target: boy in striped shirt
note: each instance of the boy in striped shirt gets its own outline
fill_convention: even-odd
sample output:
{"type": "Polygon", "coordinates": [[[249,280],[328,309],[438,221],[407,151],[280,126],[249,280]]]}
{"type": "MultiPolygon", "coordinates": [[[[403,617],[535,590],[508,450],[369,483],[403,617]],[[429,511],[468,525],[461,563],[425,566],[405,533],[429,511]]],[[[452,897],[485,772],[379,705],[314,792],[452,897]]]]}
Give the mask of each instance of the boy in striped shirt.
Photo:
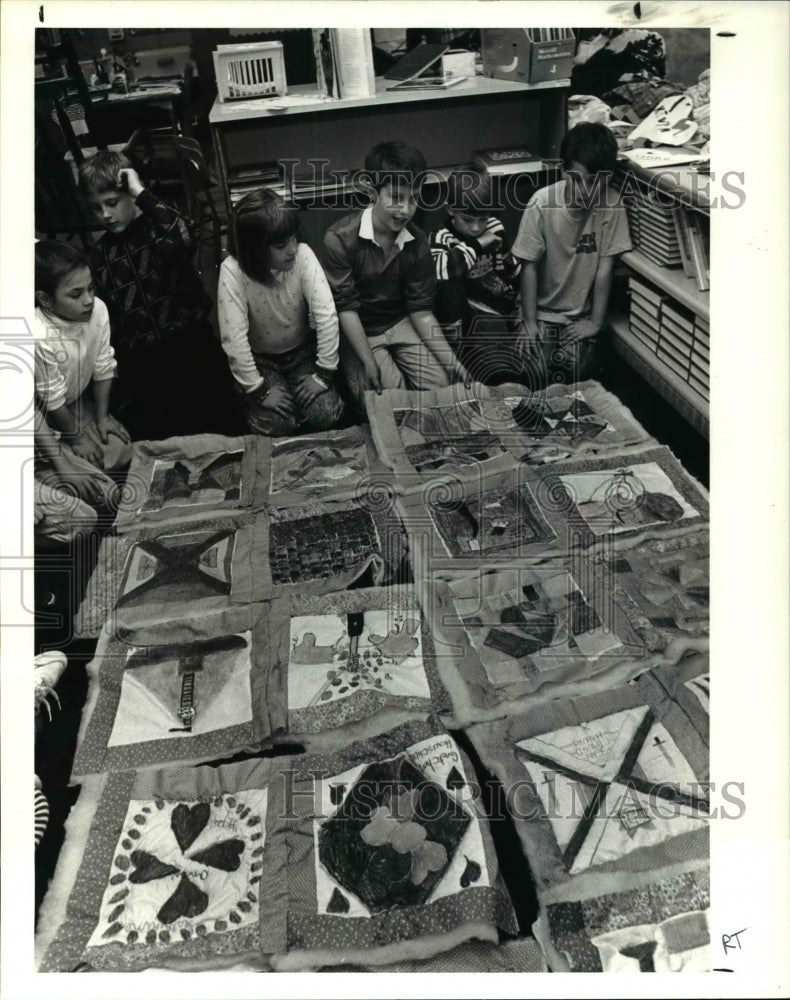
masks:
{"type": "MultiPolygon", "coordinates": [[[[486,316],[512,318],[518,314],[518,293],[521,264],[511,253],[503,224],[492,212],[493,203],[490,178],[483,171],[455,171],[448,179],[447,218],[443,226],[429,235],[437,282],[435,315],[453,341],[460,335],[458,350],[464,363],[474,373],[478,354],[485,350],[477,334],[482,326],[493,328],[490,320],[480,324],[475,317],[486,316]]],[[[504,331],[504,324],[495,324],[504,331]]]]}

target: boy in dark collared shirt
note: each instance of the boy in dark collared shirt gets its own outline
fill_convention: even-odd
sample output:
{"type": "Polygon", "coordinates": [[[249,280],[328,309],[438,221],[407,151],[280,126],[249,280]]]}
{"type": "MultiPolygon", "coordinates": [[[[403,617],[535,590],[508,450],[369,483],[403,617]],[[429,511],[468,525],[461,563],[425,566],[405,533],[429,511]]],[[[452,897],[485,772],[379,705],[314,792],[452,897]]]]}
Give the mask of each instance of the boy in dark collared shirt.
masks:
{"type": "Polygon", "coordinates": [[[365,167],[375,199],[368,208],[345,216],[327,230],[324,239],[323,264],[335,298],[341,329],[340,361],[352,395],[364,413],[364,390],[388,388],[436,389],[467,378],[465,369],[452,352],[433,314],[435,287],[434,269],[427,238],[411,221],[417,206],[415,195],[419,179],[427,167],[420,151],[401,141],[389,141],[374,146],[365,158],[365,167]]]}

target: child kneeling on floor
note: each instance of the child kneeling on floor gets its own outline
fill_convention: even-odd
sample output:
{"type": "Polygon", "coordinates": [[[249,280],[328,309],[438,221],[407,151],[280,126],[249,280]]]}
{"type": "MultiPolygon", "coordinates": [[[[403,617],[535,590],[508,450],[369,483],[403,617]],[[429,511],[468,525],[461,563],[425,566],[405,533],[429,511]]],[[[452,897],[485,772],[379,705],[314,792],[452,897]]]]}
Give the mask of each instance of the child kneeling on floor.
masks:
{"type": "Polygon", "coordinates": [[[102,300],[95,296],[91,273],[86,257],[71,245],[54,241],[41,241],[35,245],[35,386],[37,401],[51,427],[60,433],[60,441],[92,467],[110,472],[123,470],[132,459],[129,433],[109,412],[110,392],[117,365],[110,341],[110,326],[107,308],[102,300]]]}
{"type": "Polygon", "coordinates": [[[325,431],[339,425],[345,407],[334,386],[338,360],[339,327],[333,296],[323,271],[313,251],[299,240],[298,210],[272,191],[262,189],[250,193],[236,205],[231,232],[231,255],[221,265],[218,290],[218,315],[221,339],[232,373],[244,402],[249,431],[270,436],[285,436],[301,431],[325,431]]]}

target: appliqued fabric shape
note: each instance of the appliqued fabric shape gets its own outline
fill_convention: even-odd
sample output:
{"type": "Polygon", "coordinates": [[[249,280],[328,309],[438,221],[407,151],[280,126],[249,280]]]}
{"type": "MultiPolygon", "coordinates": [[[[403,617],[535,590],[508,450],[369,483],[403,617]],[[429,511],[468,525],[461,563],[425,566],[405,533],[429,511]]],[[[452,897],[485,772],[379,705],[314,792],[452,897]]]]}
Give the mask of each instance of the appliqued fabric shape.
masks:
{"type": "Polygon", "coordinates": [[[266,484],[262,477],[264,450],[257,436],[234,438],[205,434],[192,437],[173,438],[160,442],[139,442],[134,445],[133,458],[123,491],[116,524],[122,530],[149,522],[182,521],[188,517],[205,518],[215,512],[254,507],[263,503],[266,497],[266,484]]]}

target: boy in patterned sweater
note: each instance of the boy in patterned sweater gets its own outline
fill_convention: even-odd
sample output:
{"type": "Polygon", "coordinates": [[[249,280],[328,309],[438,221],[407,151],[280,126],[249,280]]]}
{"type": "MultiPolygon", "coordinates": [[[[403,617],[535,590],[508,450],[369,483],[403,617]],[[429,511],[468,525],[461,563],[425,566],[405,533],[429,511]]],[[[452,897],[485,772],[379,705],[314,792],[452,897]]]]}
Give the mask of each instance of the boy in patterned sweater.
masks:
{"type": "Polygon", "coordinates": [[[223,352],[208,320],[212,305],[194,266],[195,245],[188,221],[173,207],[164,203],[144,187],[130,160],[123,154],[104,150],[85,160],[79,170],[80,186],[93,212],[107,231],[98,243],[91,262],[96,282],[110,313],[112,340],[118,362],[119,381],[114,399],[118,413],[135,440],[205,432],[236,433],[240,427],[223,352]]]}
{"type": "Polygon", "coordinates": [[[487,330],[506,330],[506,325],[495,320],[478,321],[479,316],[512,318],[518,311],[518,298],[520,263],[512,255],[502,222],[492,212],[492,187],[487,173],[470,171],[455,171],[448,179],[447,221],[429,236],[437,281],[437,291],[435,309],[437,320],[448,328],[448,335],[453,341],[460,336],[458,351],[471,373],[485,381],[492,373],[478,370],[485,354],[490,362],[489,337],[482,335],[481,326],[487,330]]]}

